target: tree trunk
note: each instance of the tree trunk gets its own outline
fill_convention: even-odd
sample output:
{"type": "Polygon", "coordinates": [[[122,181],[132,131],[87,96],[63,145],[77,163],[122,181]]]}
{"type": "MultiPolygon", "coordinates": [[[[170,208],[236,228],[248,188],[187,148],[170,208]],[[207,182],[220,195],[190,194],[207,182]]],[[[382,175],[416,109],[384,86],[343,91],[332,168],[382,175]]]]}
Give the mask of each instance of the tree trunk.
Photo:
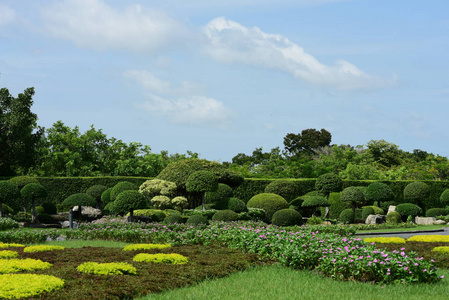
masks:
{"type": "Polygon", "coordinates": [[[133,209],[131,209],[130,212],[130,222],[133,222],[133,209]]]}
{"type": "Polygon", "coordinates": [[[32,204],[32,221],[31,221],[33,224],[38,222],[38,220],[35,206],[35,202],[33,199],[32,204]]]}
{"type": "Polygon", "coordinates": [[[205,193],[203,193],[202,198],[202,211],[205,211],[206,210],[205,203],[205,193]]]}
{"type": "Polygon", "coordinates": [[[2,202],[0,199],[0,217],[3,217],[3,215],[2,202]]]}

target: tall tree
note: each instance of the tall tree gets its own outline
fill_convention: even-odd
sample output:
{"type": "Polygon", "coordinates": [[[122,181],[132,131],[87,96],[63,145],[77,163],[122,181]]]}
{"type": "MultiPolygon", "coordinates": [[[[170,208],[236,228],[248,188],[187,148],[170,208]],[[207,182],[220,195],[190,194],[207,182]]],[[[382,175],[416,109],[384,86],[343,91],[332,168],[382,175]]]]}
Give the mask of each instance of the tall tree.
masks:
{"type": "Polygon", "coordinates": [[[36,149],[42,138],[44,129],[37,125],[37,115],[31,112],[31,107],[33,103],[34,88],[28,88],[22,93],[15,97],[10,94],[8,89],[2,88],[0,92],[0,176],[7,176],[27,173],[29,169],[35,165],[37,157],[36,149]]]}
{"type": "Polygon", "coordinates": [[[288,133],[284,138],[284,146],[286,152],[293,156],[299,156],[302,154],[311,155],[315,154],[315,150],[318,148],[330,145],[331,140],[332,136],[331,133],[324,129],[322,129],[319,131],[315,129],[305,129],[300,133],[296,134],[292,133],[288,133]]]}

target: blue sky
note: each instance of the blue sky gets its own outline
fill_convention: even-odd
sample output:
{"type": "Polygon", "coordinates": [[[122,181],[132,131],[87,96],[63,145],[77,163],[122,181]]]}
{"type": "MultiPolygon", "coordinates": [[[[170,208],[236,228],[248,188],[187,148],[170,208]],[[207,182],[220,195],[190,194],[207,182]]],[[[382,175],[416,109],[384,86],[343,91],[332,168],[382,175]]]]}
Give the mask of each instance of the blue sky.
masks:
{"type": "Polygon", "coordinates": [[[298,133],[307,128],[324,128],[333,134],[332,143],[339,144],[363,145],[372,140],[384,139],[408,151],[419,149],[445,156],[449,156],[449,139],[447,115],[449,108],[449,2],[441,0],[346,0],[240,0],[192,1],[170,0],[143,1],[69,0],[58,1],[0,0],[0,87],[7,87],[14,96],[31,86],[36,88],[33,110],[39,117],[39,125],[49,128],[59,119],[70,127],[78,126],[83,133],[92,124],[109,136],[128,142],[136,141],[150,146],[155,153],[165,149],[171,153],[193,151],[210,160],[229,161],[238,153],[250,153],[258,146],[267,151],[278,146],[283,148],[283,137],[288,133],[298,133]]]}

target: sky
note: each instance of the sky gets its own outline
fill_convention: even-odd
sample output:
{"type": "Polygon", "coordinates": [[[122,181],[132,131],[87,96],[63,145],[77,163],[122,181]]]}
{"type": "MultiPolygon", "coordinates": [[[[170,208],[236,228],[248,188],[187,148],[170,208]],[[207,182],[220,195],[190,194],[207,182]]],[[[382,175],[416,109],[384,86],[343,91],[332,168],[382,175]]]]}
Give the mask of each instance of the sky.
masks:
{"type": "Polygon", "coordinates": [[[6,87],[14,97],[28,87],[34,87],[36,92],[32,111],[38,115],[40,127],[50,128],[59,119],[72,128],[78,126],[83,133],[93,125],[109,137],[149,145],[155,154],[165,149],[170,153],[198,152],[201,158],[223,162],[229,161],[238,153],[251,154],[254,149],[261,147],[267,152],[276,147],[283,149],[283,138],[289,133],[298,133],[307,128],[325,129],[332,134],[332,144],[366,145],[370,140],[385,140],[407,151],[418,149],[449,157],[448,111],[449,106],[449,1],[441,0],[199,0],[110,1],[104,0],[0,0],[0,87],[6,87]]]}

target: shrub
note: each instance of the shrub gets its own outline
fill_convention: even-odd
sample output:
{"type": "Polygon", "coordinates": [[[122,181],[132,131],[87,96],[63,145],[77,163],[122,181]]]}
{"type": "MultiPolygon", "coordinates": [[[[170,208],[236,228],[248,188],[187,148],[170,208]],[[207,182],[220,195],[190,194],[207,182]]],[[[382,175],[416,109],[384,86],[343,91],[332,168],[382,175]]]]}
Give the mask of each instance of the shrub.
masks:
{"type": "Polygon", "coordinates": [[[239,215],[235,212],[233,210],[229,210],[220,210],[215,213],[212,217],[212,220],[217,221],[235,221],[239,219],[239,215]]]}
{"type": "Polygon", "coordinates": [[[305,196],[304,199],[305,199],[303,203],[302,204],[302,208],[306,208],[311,210],[312,216],[315,215],[316,209],[319,207],[327,207],[330,205],[328,201],[325,197],[321,196],[305,196]]]}
{"type": "Polygon", "coordinates": [[[177,196],[171,200],[172,207],[180,211],[188,206],[188,199],[185,197],[181,196],[177,196]]]}
{"type": "Polygon", "coordinates": [[[315,216],[311,216],[313,217],[308,218],[306,224],[309,225],[319,225],[323,223],[323,219],[320,219],[322,218],[315,216]]]}
{"type": "Polygon", "coordinates": [[[107,204],[111,202],[111,194],[112,188],[108,188],[102,193],[101,198],[102,207],[104,208],[107,204]]]}
{"type": "Polygon", "coordinates": [[[198,225],[202,224],[207,225],[209,224],[209,222],[204,216],[200,215],[193,215],[189,216],[186,222],[188,224],[194,225],[198,225]]]}
{"type": "Polygon", "coordinates": [[[449,205],[449,189],[445,189],[440,196],[440,202],[444,205],[449,205]]]}
{"type": "Polygon", "coordinates": [[[10,218],[2,217],[0,217],[0,230],[5,230],[14,228],[18,228],[19,227],[17,222],[14,220],[10,218]]]}
{"type": "Polygon", "coordinates": [[[39,223],[48,224],[58,224],[58,221],[56,220],[49,214],[43,212],[38,214],[37,213],[37,218],[39,221],[39,223]]]}
{"type": "Polygon", "coordinates": [[[8,205],[6,204],[2,204],[2,211],[4,216],[9,215],[10,215],[14,214],[14,210],[8,205]]]}
{"type": "Polygon", "coordinates": [[[188,258],[180,254],[173,253],[167,254],[163,253],[151,254],[145,253],[141,253],[136,255],[133,259],[133,261],[140,262],[164,263],[175,264],[184,264],[188,262],[188,258]]]}
{"type": "Polygon", "coordinates": [[[115,201],[116,198],[121,192],[129,190],[137,190],[137,186],[132,183],[128,181],[123,181],[118,183],[112,188],[112,189],[110,193],[110,201],[115,201]]]}
{"type": "Polygon", "coordinates": [[[383,183],[379,182],[375,182],[371,184],[366,188],[365,192],[365,196],[367,200],[371,203],[373,203],[377,201],[379,205],[381,202],[394,200],[394,194],[390,187],[387,185],[383,183]]]}
{"type": "Polygon", "coordinates": [[[132,251],[149,250],[158,249],[158,250],[162,249],[166,249],[171,247],[171,244],[129,244],[131,245],[126,245],[123,249],[123,251],[132,251]]]}
{"type": "MultiPolygon", "coordinates": [[[[210,191],[206,192],[205,197],[205,203],[215,203],[231,198],[233,195],[233,189],[228,185],[221,183],[219,183],[216,191],[210,191]]],[[[220,209],[222,208],[217,208],[220,209]]]]}
{"type": "Polygon", "coordinates": [[[365,200],[365,196],[361,190],[357,188],[352,186],[353,187],[348,187],[343,190],[340,197],[340,200],[344,202],[350,202],[352,206],[353,211],[355,211],[356,205],[359,204],[364,204],[365,200]]]}
{"type": "Polygon", "coordinates": [[[213,215],[218,211],[214,209],[204,210],[203,210],[200,208],[198,209],[192,209],[184,210],[183,213],[184,215],[189,216],[196,215],[200,215],[204,217],[209,220],[211,219],[213,215]]]}
{"type": "MultiPolygon", "coordinates": [[[[3,203],[7,204],[12,205],[14,206],[20,198],[20,192],[18,188],[15,184],[5,180],[1,180],[3,181],[0,181],[0,209],[2,209],[2,205],[3,203]]],[[[0,217],[2,217],[2,211],[0,211],[0,217]]]]}
{"type": "MultiPolygon", "coordinates": [[[[218,177],[213,173],[209,171],[196,171],[189,176],[185,184],[187,192],[192,193],[196,193],[201,194],[201,203],[204,210],[205,201],[204,196],[206,192],[212,191],[216,191],[218,187],[218,177]]],[[[193,207],[195,206],[197,205],[193,205],[193,207]]]]}
{"type": "Polygon", "coordinates": [[[42,252],[49,251],[59,250],[63,250],[66,248],[62,246],[50,245],[34,245],[32,246],[28,246],[23,249],[23,252],[26,253],[42,252]]]}
{"type": "Polygon", "coordinates": [[[430,189],[428,185],[426,183],[422,182],[412,182],[407,185],[404,189],[404,199],[410,201],[415,201],[415,204],[418,205],[419,200],[423,200],[429,197],[430,193],[430,189]]]}
{"type": "Polygon", "coordinates": [[[116,198],[114,202],[114,209],[116,213],[121,213],[130,212],[131,221],[132,221],[134,209],[147,208],[146,199],[142,194],[135,190],[125,190],[119,194],[116,198]]]}
{"type": "Polygon", "coordinates": [[[330,205],[329,210],[329,216],[327,216],[331,219],[338,219],[340,214],[344,209],[351,208],[351,203],[347,202],[344,202],[340,200],[341,196],[341,193],[330,193],[329,197],[329,201],[328,199],[330,205]]]}
{"type": "Polygon", "coordinates": [[[365,220],[366,220],[366,218],[370,215],[376,214],[375,213],[374,208],[371,206],[366,206],[362,208],[362,219],[365,220]]]}
{"type": "Polygon", "coordinates": [[[31,214],[26,212],[21,211],[19,212],[13,216],[13,219],[18,222],[31,222],[32,216],[31,214]]]}
{"type": "Polygon", "coordinates": [[[410,216],[414,217],[419,215],[422,211],[420,207],[414,204],[410,203],[403,203],[396,206],[396,211],[404,218],[410,216]]]}
{"type": "Polygon", "coordinates": [[[382,208],[375,206],[371,206],[374,210],[374,214],[383,215],[385,214],[385,212],[382,208]]]}
{"type": "Polygon", "coordinates": [[[0,298],[5,299],[16,299],[35,296],[39,295],[45,292],[50,292],[62,288],[64,285],[64,280],[53,276],[48,275],[28,274],[5,274],[0,276],[0,298]]]}
{"type": "Polygon", "coordinates": [[[341,191],[342,187],[342,181],[339,176],[333,173],[328,173],[320,176],[316,179],[315,186],[316,191],[317,191],[327,196],[332,192],[337,192],[341,191]]]}
{"type": "Polygon", "coordinates": [[[87,262],[80,265],[76,268],[80,272],[88,274],[99,275],[122,275],[126,274],[131,275],[136,275],[137,271],[135,267],[128,263],[124,262],[100,263],[94,262],[87,262]]]}
{"type": "Polygon", "coordinates": [[[179,214],[174,214],[169,216],[163,220],[167,223],[172,224],[176,223],[179,224],[186,223],[187,218],[183,217],[179,214]]]}
{"type": "Polygon", "coordinates": [[[86,190],[86,194],[88,194],[94,198],[97,202],[97,208],[101,208],[102,199],[101,199],[103,192],[107,190],[108,189],[106,186],[102,185],[93,185],[86,190]]]}
{"type": "Polygon", "coordinates": [[[239,213],[247,211],[248,209],[245,203],[241,200],[237,198],[233,197],[228,199],[228,206],[227,208],[237,213],[239,213]]]}
{"type": "Polygon", "coordinates": [[[45,202],[40,205],[43,209],[44,211],[42,212],[49,214],[57,214],[57,208],[55,204],[49,202],[45,202]]]}
{"type": "Polygon", "coordinates": [[[442,216],[446,215],[446,209],[444,208],[432,208],[427,210],[425,216],[428,217],[433,217],[442,216]]]}
{"type": "Polygon", "coordinates": [[[281,196],[271,193],[262,193],[252,197],[248,202],[247,205],[248,208],[258,208],[262,209],[266,212],[267,220],[271,220],[274,213],[279,210],[288,208],[289,206],[287,201],[281,196]]]}
{"type": "Polygon", "coordinates": [[[165,209],[170,208],[172,207],[170,198],[167,196],[161,195],[157,195],[159,196],[154,196],[151,200],[151,204],[157,209],[165,209]]]}
{"type": "Polygon", "coordinates": [[[36,215],[36,211],[35,209],[36,203],[41,203],[45,198],[47,195],[47,191],[43,186],[38,183],[29,183],[22,188],[20,192],[21,194],[22,199],[24,202],[25,207],[29,205],[31,205],[33,209],[33,221],[35,221],[36,215]]]}
{"type": "Polygon", "coordinates": [[[386,223],[391,224],[398,224],[402,222],[400,213],[396,211],[392,211],[386,215],[386,223]]]}
{"type": "Polygon", "coordinates": [[[295,198],[296,194],[297,196],[297,191],[295,182],[288,180],[275,180],[268,184],[265,188],[265,193],[273,193],[282,196],[285,200],[290,201],[295,198]]]}
{"type": "Polygon", "coordinates": [[[34,177],[28,176],[17,176],[10,179],[9,180],[10,182],[15,184],[19,189],[19,190],[23,188],[26,185],[30,183],[39,183],[38,179],[34,177]]]}
{"type": "Polygon", "coordinates": [[[139,188],[139,192],[143,194],[148,200],[153,198],[154,196],[161,195],[171,197],[175,195],[177,188],[176,184],[173,182],[168,181],[159,179],[151,179],[153,180],[148,180],[143,183],[139,188]]]}
{"type": "Polygon", "coordinates": [[[278,226],[287,226],[302,225],[302,217],[300,213],[293,209],[282,209],[275,212],[271,220],[271,223],[278,226]]]}
{"type": "Polygon", "coordinates": [[[342,223],[346,224],[350,224],[354,222],[355,218],[354,213],[352,209],[344,209],[340,214],[339,218],[342,223]]]}
{"type": "Polygon", "coordinates": [[[239,219],[244,220],[263,221],[267,219],[266,214],[266,213],[263,209],[253,208],[248,208],[248,210],[247,212],[243,212],[239,214],[239,219]]]}
{"type": "Polygon", "coordinates": [[[72,195],[71,195],[64,200],[61,204],[61,205],[66,207],[83,206],[93,206],[93,208],[96,204],[96,200],[91,196],[85,193],[77,193],[72,195]]]}
{"type": "Polygon", "coordinates": [[[297,197],[290,202],[289,204],[289,208],[297,210],[299,212],[305,199],[304,196],[300,196],[302,197],[297,197]]]}

